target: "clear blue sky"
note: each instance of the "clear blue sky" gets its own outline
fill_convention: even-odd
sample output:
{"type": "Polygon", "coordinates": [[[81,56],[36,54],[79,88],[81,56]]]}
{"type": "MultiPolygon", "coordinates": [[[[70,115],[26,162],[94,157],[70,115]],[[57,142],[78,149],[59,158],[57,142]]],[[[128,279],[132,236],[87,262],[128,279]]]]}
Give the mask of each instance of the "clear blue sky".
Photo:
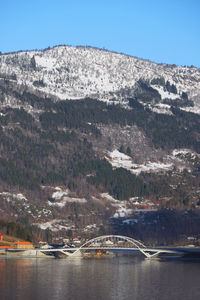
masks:
{"type": "Polygon", "coordinates": [[[61,44],[74,45],[88,45],[124,53],[158,62],[168,63],[182,65],[194,65],[200,68],[200,0],[119,0],[25,0],[0,0],[0,51],[4,53],[20,50],[35,49],[41,49],[61,44]]]}

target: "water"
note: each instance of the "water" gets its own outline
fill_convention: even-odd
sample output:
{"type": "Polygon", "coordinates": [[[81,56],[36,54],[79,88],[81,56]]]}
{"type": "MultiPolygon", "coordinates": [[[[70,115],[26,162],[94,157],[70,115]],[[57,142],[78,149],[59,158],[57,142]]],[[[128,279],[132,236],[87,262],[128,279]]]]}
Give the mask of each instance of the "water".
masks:
{"type": "Polygon", "coordinates": [[[55,259],[51,258],[37,259],[18,259],[14,258],[6,259],[0,258],[0,300],[44,300],[69,300],[95,300],[105,300],[109,299],[120,300],[183,300],[200,300],[200,286],[199,282],[200,276],[200,263],[196,262],[167,261],[154,261],[146,260],[140,257],[114,257],[116,258],[86,259],[55,259]]]}

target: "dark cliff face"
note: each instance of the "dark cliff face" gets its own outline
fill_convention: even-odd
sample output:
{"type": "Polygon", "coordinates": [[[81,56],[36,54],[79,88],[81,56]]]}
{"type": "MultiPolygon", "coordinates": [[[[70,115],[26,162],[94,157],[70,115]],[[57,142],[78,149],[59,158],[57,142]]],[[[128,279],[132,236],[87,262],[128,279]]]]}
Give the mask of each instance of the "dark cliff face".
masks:
{"type": "Polygon", "coordinates": [[[199,202],[200,135],[200,116],[185,110],[195,110],[195,103],[187,90],[188,83],[194,75],[192,87],[198,86],[198,69],[179,68],[179,75],[185,70],[187,77],[180,76],[179,82],[169,81],[164,72],[178,72],[176,68],[156,65],[150,62],[93,49],[86,49],[58,47],[44,52],[19,53],[1,56],[0,89],[0,199],[1,203],[0,218],[38,226],[43,229],[54,229],[58,232],[72,230],[84,230],[89,233],[113,229],[109,219],[118,211],[119,216],[128,217],[127,211],[134,213],[135,207],[130,200],[136,196],[140,204],[150,201],[159,209],[164,207],[182,209],[195,208],[199,202]],[[88,87],[88,94],[95,93],[95,100],[91,97],[73,101],[60,99],[68,88],[69,94],[74,91],[73,97],[83,95],[88,87]],[[151,70],[150,74],[155,79],[145,79],[137,78],[134,68],[143,68],[139,75],[144,76],[147,65],[151,70]],[[133,82],[128,86],[124,86],[124,82],[130,80],[129,74],[123,79],[128,61],[131,61],[133,82]],[[63,53],[68,61],[67,65],[57,60],[63,53]],[[104,97],[108,102],[99,101],[105,91],[104,97]],[[154,74],[155,70],[159,70],[162,75],[154,74]],[[89,87],[84,78],[90,79],[89,87]],[[69,53],[74,54],[70,61],[69,53]],[[101,79],[106,73],[107,79],[101,79]],[[88,224],[97,224],[90,228],[88,224]],[[97,57],[101,59],[97,65],[97,57]],[[113,90],[108,92],[108,86],[113,90]],[[120,213],[124,208],[125,214],[120,213]],[[114,199],[118,200],[117,205],[114,199]]]}

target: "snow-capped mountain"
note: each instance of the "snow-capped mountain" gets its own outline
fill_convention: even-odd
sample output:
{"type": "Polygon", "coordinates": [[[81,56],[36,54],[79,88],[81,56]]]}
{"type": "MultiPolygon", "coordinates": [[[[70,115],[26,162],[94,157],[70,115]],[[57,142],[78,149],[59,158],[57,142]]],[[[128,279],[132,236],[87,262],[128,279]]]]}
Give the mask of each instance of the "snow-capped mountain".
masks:
{"type": "Polygon", "coordinates": [[[188,94],[189,99],[194,102],[194,107],[189,109],[197,113],[200,106],[200,69],[193,67],[183,67],[174,65],[160,64],[126,55],[90,47],[57,46],[51,49],[46,49],[42,51],[26,51],[0,55],[0,77],[16,81],[20,85],[26,85],[32,90],[40,91],[55,96],[59,99],[78,99],[88,97],[92,97],[101,100],[110,100],[116,98],[123,100],[126,95],[126,91],[129,91],[129,96],[134,90],[139,79],[150,82],[154,79],[161,78],[176,86],[177,91],[177,95],[165,90],[159,85],[154,85],[154,89],[156,89],[161,96],[162,100],[166,98],[171,99],[175,99],[184,92],[188,94]]]}

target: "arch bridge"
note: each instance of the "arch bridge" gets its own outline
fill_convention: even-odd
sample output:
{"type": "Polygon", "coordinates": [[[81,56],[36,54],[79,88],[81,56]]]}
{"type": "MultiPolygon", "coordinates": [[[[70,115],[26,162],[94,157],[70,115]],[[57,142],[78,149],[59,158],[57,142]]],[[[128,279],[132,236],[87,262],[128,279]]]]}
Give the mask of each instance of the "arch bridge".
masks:
{"type": "Polygon", "coordinates": [[[59,256],[79,257],[83,255],[85,252],[94,250],[99,251],[116,251],[118,250],[131,251],[131,250],[136,252],[141,253],[147,258],[152,258],[157,256],[162,253],[175,254],[181,254],[180,251],[158,248],[150,248],[146,247],[143,243],[130,237],[118,235],[104,235],[91,239],[83,244],[79,247],[75,247],[51,249],[40,249],[40,251],[46,254],[50,253],[59,256]]]}

